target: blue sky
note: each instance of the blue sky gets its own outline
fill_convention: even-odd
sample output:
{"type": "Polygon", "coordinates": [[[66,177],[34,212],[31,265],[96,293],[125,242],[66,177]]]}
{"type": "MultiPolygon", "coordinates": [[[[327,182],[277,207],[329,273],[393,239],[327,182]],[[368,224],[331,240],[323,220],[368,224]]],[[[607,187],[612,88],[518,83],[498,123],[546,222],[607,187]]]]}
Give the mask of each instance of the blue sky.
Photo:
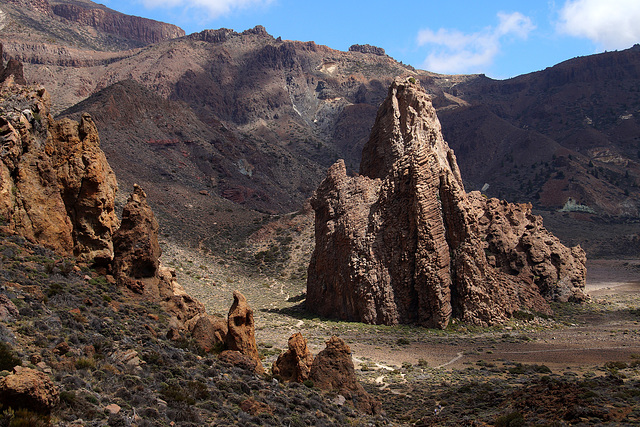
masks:
{"type": "Polygon", "coordinates": [[[456,0],[423,1],[331,0],[316,2],[289,0],[95,0],[121,12],[172,23],[181,27],[188,33],[225,27],[240,31],[262,24],[272,36],[290,40],[312,41],[340,50],[347,50],[351,44],[370,44],[384,48],[388,54],[397,60],[421,69],[444,73],[484,73],[491,77],[501,79],[540,70],[571,58],[611,50],[625,49],[640,41],[640,0],[617,0],[495,1],[487,2],[456,0]]]}

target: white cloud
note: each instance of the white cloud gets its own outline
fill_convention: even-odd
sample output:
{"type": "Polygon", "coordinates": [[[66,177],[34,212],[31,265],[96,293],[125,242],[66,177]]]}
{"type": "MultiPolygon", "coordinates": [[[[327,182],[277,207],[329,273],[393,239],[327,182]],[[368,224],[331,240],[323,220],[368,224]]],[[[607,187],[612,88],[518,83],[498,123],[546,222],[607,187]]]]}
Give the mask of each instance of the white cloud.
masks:
{"type": "Polygon", "coordinates": [[[419,46],[427,46],[432,50],[423,63],[424,68],[431,71],[443,73],[458,73],[479,72],[490,65],[501,50],[502,44],[506,38],[514,37],[526,39],[531,31],[535,29],[531,19],[518,12],[508,14],[501,12],[497,14],[499,21],[497,27],[488,27],[476,33],[466,34],[456,30],[439,29],[436,33],[430,29],[419,30],[417,40],[419,46]]]}
{"type": "Polygon", "coordinates": [[[573,36],[586,38],[596,43],[600,48],[610,50],[627,48],[636,43],[640,42],[640,1],[636,0],[568,0],[559,12],[560,18],[558,29],[562,32],[573,36]]]}
{"type": "Polygon", "coordinates": [[[208,15],[208,18],[214,18],[228,14],[234,11],[253,7],[266,6],[274,0],[141,0],[143,5],[148,8],[168,8],[179,7],[187,9],[196,9],[205,11],[208,15]]]}

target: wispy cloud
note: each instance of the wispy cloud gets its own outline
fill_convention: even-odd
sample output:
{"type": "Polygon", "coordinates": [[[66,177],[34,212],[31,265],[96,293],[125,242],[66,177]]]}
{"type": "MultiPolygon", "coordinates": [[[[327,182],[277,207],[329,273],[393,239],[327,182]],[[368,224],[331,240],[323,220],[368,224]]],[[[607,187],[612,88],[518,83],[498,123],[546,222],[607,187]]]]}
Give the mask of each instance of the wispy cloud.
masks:
{"type": "Polygon", "coordinates": [[[597,44],[599,48],[608,50],[627,48],[634,44],[640,42],[640,1],[636,0],[568,0],[559,12],[560,18],[558,29],[563,33],[578,37],[586,38],[597,44]]]}
{"type": "MultiPolygon", "coordinates": [[[[275,0],[141,0],[142,4],[147,8],[179,8],[199,10],[207,14],[209,19],[230,14],[235,11],[255,7],[266,6],[275,0]]],[[[199,18],[203,18],[201,15],[199,18]]]]}
{"type": "Polygon", "coordinates": [[[431,51],[422,65],[427,70],[443,73],[459,73],[480,72],[491,65],[494,59],[498,55],[505,40],[514,37],[524,39],[536,28],[530,18],[518,12],[510,13],[501,12],[497,14],[499,22],[497,26],[486,28],[479,32],[466,34],[457,30],[441,29],[434,31],[430,29],[424,29],[419,32],[417,39],[419,46],[427,46],[431,51]]]}

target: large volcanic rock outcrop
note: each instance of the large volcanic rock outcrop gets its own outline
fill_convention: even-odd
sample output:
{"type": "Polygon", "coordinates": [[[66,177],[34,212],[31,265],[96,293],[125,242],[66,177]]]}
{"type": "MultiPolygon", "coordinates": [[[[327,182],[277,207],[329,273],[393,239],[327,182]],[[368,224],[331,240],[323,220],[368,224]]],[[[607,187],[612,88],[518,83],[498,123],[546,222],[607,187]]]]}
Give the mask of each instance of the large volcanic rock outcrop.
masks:
{"type": "Polygon", "coordinates": [[[46,89],[20,85],[10,79],[0,87],[0,143],[2,147],[0,154],[0,215],[8,226],[26,237],[64,253],[71,254],[83,260],[110,261],[113,254],[112,235],[119,223],[115,211],[116,178],[101,149],[97,129],[89,115],[83,115],[80,122],[64,119],[55,122],[50,114],[50,100],[46,89]]]}
{"type": "Polygon", "coordinates": [[[543,227],[541,218],[531,215],[531,205],[508,203],[465,192],[454,154],[443,138],[439,122],[429,96],[414,79],[397,79],[391,86],[386,99],[380,108],[369,140],[363,150],[360,175],[349,178],[342,160],[333,165],[311,201],[316,215],[316,245],[308,271],[307,308],[322,315],[379,324],[414,323],[430,327],[445,328],[452,316],[472,323],[485,325],[502,321],[518,310],[549,312],[549,300],[582,300],[585,277],[585,254],[579,247],[568,249],[543,227]]]}

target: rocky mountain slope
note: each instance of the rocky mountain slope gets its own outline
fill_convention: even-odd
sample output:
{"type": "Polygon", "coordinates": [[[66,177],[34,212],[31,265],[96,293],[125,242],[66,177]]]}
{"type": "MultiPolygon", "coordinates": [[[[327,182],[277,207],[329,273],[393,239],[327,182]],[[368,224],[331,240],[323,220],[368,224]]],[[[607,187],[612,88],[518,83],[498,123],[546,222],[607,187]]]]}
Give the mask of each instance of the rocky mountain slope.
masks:
{"type": "Polygon", "coordinates": [[[214,212],[211,223],[225,220],[218,213],[230,209],[251,223],[257,216],[245,212],[282,213],[299,209],[336,159],[343,158],[348,171],[356,171],[378,107],[395,76],[414,76],[433,98],[446,139],[457,154],[466,188],[517,202],[530,202],[547,217],[563,207],[567,213],[551,223],[565,240],[584,244],[588,252],[606,254],[614,241],[625,239],[628,256],[636,254],[640,238],[627,227],[636,224],[640,197],[637,131],[638,48],[575,59],[549,69],[501,82],[481,76],[445,76],[414,69],[387,57],[381,48],[357,45],[345,53],[309,42],[288,41],[270,36],[262,26],[239,33],[229,29],[209,30],[144,46],[129,41],[134,33],[148,34],[155,24],[144,30],[107,33],[102,25],[85,32],[82,25],[52,14],[62,3],[96,13],[105,9],[88,1],[42,2],[22,10],[7,2],[0,37],[7,42],[5,55],[30,63],[25,72],[27,79],[45,84],[57,101],[53,111],[79,118],[78,101],[96,119],[108,156],[128,186],[138,174],[145,183],[152,204],[168,224],[188,223],[196,242],[221,232],[218,227],[202,224],[202,211],[214,212]],[[597,231],[593,223],[610,228],[609,236],[585,236],[572,230],[597,231]],[[26,28],[36,28],[38,36],[25,43],[26,28]],[[128,103],[119,109],[115,93],[128,103]],[[180,189],[156,192],[151,187],[180,189]],[[175,194],[180,194],[181,205],[175,205],[175,194]],[[150,162],[135,162],[140,158],[152,158],[150,162]]]}
{"type": "Polygon", "coordinates": [[[611,52],[570,60],[545,70],[503,81],[494,81],[482,76],[457,86],[454,91],[474,106],[441,113],[445,134],[461,159],[462,166],[476,189],[488,182],[491,194],[502,194],[511,198],[528,199],[541,207],[560,208],[570,198],[598,213],[621,217],[638,218],[638,190],[640,171],[639,106],[640,44],[624,51],[611,52]],[[481,156],[482,162],[473,162],[475,152],[481,156]]]}
{"type": "MultiPolygon", "coordinates": [[[[258,425],[290,423],[290,405],[275,416],[275,405],[252,392],[248,385],[240,386],[247,399],[225,395],[221,406],[196,407],[196,402],[211,399],[215,386],[214,376],[230,379],[229,369],[234,367],[241,371],[232,377],[243,377],[257,384],[257,389],[281,388],[277,379],[268,383],[256,342],[253,312],[242,293],[234,292],[234,301],[226,319],[208,314],[202,303],[190,296],[175,280],[176,271],[160,265],[159,225],[141,187],[136,185],[122,211],[121,221],[115,215],[116,179],[100,148],[99,138],[91,117],[85,113],[79,123],[66,118],[56,122],[49,113],[49,96],[44,88],[18,84],[17,67],[7,67],[13,71],[0,85],[0,207],[0,245],[2,249],[0,299],[0,407],[2,424],[13,425],[119,424],[161,425],[167,422],[228,424],[229,420],[256,417],[250,422],[258,425]],[[180,346],[187,349],[187,359],[193,362],[203,359],[199,354],[219,357],[204,365],[195,363],[173,371],[176,381],[163,376],[159,381],[147,364],[164,364],[169,356],[184,363],[180,346]],[[125,388],[127,374],[137,377],[138,401],[125,388]],[[209,382],[195,372],[209,365],[209,382]],[[103,321],[118,327],[119,332],[108,332],[101,326],[103,321]],[[116,344],[101,332],[118,335],[116,344]],[[239,404],[238,409],[224,410],[226,404],[239,404]],[[104,381],[113,374],[120,380],[104,381]],[[31,366],[24,366],[27,357],[31,366]]],[[[380,413],[380,404],[358,384],[348,346],[335,336],[313,362],[309,372],[321,390],[334,391],[343,399],[337,404],[318,394],[323,403],[314,406],[314,416],[324,418],[327,424],[350,422],[380,413]],[[348,402],[366,415],[350,410],[351,415],[323,414],[323,404],[338,408],[348,402]],[[333,387],[340,382],[345,389],[333,387]]],[[[269,395],[286,401],[296,394],[270,391],[269,395]]],[[[0,75],[5,76],[4,64],[0,63],[0,75]]]]}
{"type": "Polygon", "coordinates": [[[101,50],[124,50],[183,36],[185,32],[177,26],[139,17],[124,14],[87,0],[5,0],[2,5],[2,25],[4,32],[13,36],[10,41],[16,45],[38,44],[42,43],[53,46],[72,46],[82,49],[101,50]]]}

